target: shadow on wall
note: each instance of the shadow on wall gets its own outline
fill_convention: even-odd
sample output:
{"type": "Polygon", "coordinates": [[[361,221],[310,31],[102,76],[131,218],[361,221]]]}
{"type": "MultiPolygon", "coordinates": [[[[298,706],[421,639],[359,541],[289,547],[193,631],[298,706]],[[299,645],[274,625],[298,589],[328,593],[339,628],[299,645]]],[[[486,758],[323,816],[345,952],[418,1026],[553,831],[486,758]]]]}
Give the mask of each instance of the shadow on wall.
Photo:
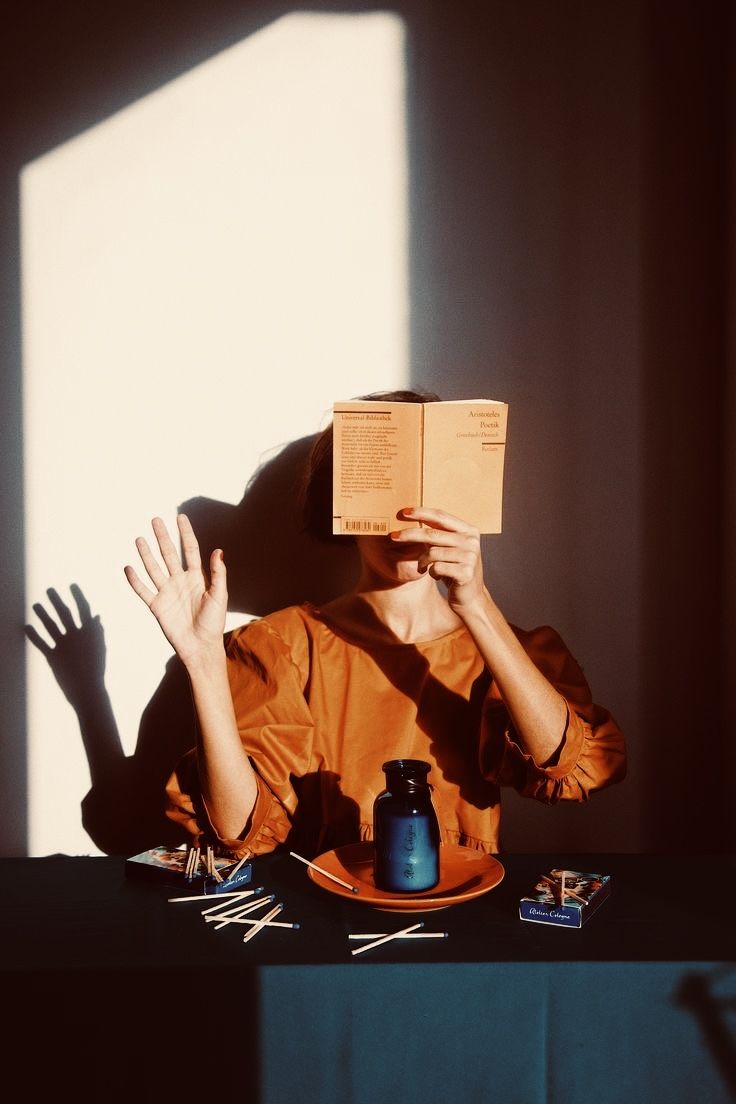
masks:
{"type": "Polygon", "coordinates": [[[350,542],[318,542],[302,530],[300,499],[305,468],[312,447],[318,435],[314,434],[290,443],[274,458],[259,468],[250,482],[240,503],[235,506],[205,498],[194,498],[182,504],[179,509],[189,516],[204,554],[218,547],[223,548],[228,572],[229,610],[261,616],[280,608],[308,600],[318,605],[351,588],[357,575],[358,565],[357,551],[350,542]]]}
{"type": "MultiPolygon", "coordinates": [[[[179,758],[195,744],[196,728],[186,671],[176,657],[169,660],[163,677],[141,719],[134,755],[125,756],[104,680],[106,649],[103,626],[91,611],[82,590],[75,584],[72,589],[80,625],[53,587],[46,591],[53,613],[38,602],[33,607],[51,641],[50,645],[32,625],[25,627],[29,640],[43,653],[63,693],[77,714],[91,777],[91,788],[82,803],[82,823],[96,847],[109,854],[127,855],[159,845],[176,846],[185,839],[180,829],[164,815],[164,786],[179,758]]],[[[357,552],[352,542],[321,543],[302,531],[300,493],[306,462],[316,435],[294,441],[256,471],[237,506],[201,497],[189,500],[179,508],[190,517],[204,554],[216,547],[224,548],[228,573],[230,611],[259,616],[307,600],[319,605],[352,587],[357,571],[357,552]]]]}
{"type": "Polygon", "coordinates": [[[708,971],[687,974],[683,978],[674,996],[674,1003],[692,1014],[699,1026],[704,1044],[720,1072],[731,1099],[736,1100],[736,984],[736,968],[731,964],[717,966],[708,971]]]}

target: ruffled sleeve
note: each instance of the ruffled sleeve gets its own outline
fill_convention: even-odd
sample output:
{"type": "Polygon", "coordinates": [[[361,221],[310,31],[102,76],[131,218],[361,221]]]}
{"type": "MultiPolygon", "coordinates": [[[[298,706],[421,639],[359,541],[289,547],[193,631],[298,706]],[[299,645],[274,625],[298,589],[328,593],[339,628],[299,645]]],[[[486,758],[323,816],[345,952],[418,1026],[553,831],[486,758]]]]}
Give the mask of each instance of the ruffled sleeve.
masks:
{"type": "Polygon", "coordinates": [[[294,638],[288,641],[264,619],[235,630],[225,640],[230,685],[240,736],[256,773],[258,791],[255,806],[248,822],[237,839],[223,839],[214,830],[201,794],[197,766],[197,751],[193,748],[180,761],[167,783],[168,808],[167,815],[197,839],[204,835],[222,851],[238,856],[248,851],[256,854],[268,852],[285,840],[290,830],[298,801],[292,780],[305,774],[310,761],[313,738],[313,720],[303,692],[309,675],[309,647],[303,623],[295,620],[294,638]]]}
{"type": "Polygon", "coordinates": [[[556,631],[547,625],[527,632],[514,629],[528,655],[567,702],[567,720],[560,747],[552,762],[540,765],[524,750],[496,686],[492,683],[486,701],[482,720],[480,744],[480,765],[484,778],[501,786],[511,786],[524,796],[552,804],[560,800],[584,801],[595,791],[617,782],[625,776],[626,762],[624,738],[617,724],[609,712],[593,702],[588,684],[582,670],[556,631]]]}

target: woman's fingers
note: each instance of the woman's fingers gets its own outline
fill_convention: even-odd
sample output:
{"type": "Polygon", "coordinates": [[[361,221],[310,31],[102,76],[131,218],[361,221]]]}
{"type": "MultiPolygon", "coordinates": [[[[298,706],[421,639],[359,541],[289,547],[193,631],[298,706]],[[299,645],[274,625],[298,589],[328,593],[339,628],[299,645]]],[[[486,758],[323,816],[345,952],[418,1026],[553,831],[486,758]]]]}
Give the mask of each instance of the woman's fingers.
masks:
{"type": "Polygon", "coordinates": [[[404,520],[416,521],[418,525],[390,533],[392,540],[402,542],[431,544],[443,547],[451,547],[464,542],[479,543],[480,538],[479,531],[460,519],[443,511],[429,508],[407,508],[400,511],[397,516],[404,520]]]}
{"type": "Polygon", "coordinates": [[[433,563],[462,564],[474,562],[474,558],[468,550],[458,547],[449,547],[433,544],[424,550],[419,557],[418,561],[420,568],[425,568],[433,563]]]}
{"type": "Polygon", "coordinates": [[[217,549],[212,552],[210,559],[210,577],[211,583],[210,590],[213,598],[225,601],[227,600],[227,575],[222,550],[217,549]]]}
{"type": "Polygon", "coordinates": [[[135,570],[132,566],[127,565],[124,569],[125,575],[130,585],[137,595],[150,607],[155,598],[155,594],[142,582],[135,570]]]}
{"type": "MultiPolygon", "coordinates": [[[[204,585],[199,546],[193,529],[186,515],[181,514],[176,517],[182,548],[182,560],[162,518],[156,516],[151,522],[167,572],[162,567],[144,537],[138,537],[135,542],[142,563],[155,589],[151,590],[142,580],[134,568],[129,565],[124,568],[125,575],[132,588],[150,608],[160,592],[175,580],[174,586],[177,593],[201,594],[204,585]]],[[[226,575],[221,551],[217,550],[212,556],[213,578],[217,573],[217,590],[226,594],[226,575]]],[[[167,592],[172,593],[170,585],[167,592]]]]}
{"type": "Polygon", "coordinates": [[[464,538],[464,534],[426,527],[417,526],[390,533],[392,540],[398,543],[422,544],[448,548],[456,546],[459,538],[464,538]]]}
{"type": "Polygon", "coordinates": [[[166,525],[160,517],[155,517],[152,521],[152,527],[157,540],[162,557],[170,575],[174,574],[181,571],[181,563],[178,552],[168,532],[166,525]]]}
{"type": "Polygon", "coordinates": [[[188,517],[184,514],[179,514],[177,518],[177,523],[181,540],[185,567],[188,569],[197,569],[201,568],[201,561],[199,545],[193,529],[188,517]]]}
{"type": "Polygon", "coordinates": [[[428,526],[439,530],[470,535],[475,535],[478,531],[472,526],[463,520],[442,510],[428,507],[406,507],[399,511],[397,516],[404,520],[415,521],[421,525],[428,526]]]}
{"type": "Polygon", "coordinates": [[[449,583],[464,584],[469,583],[473,579],[474,573],[473,565],[465,562],[458,562],[446,560],[432,560],[421,570],[427,570],[432,577],[449,583]]]}
{"type": "Polygon", "coordinates": [[[166,581],[167,577],[161,568],[158,562],[152,553],[147,541],[142,537],[138,537],[135,542],[138,553],[149,577],[159,591],[166,581]]]}

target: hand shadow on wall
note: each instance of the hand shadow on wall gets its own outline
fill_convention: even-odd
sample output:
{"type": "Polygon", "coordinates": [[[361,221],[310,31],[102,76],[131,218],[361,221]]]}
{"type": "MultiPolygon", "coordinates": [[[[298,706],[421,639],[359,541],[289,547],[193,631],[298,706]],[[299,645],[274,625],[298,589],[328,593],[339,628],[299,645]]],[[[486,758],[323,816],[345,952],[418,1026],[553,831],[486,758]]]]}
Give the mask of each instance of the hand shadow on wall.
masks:
{"type": "MultiPolygon", "coordinates": [[[[82,824],[96,846],[107,854],[129,855],[159,845],[173,847],[185,841],[181,830],[165,816],[165,785],[179,758],[196,743],[196,727],[188,679],[177,656],[168,661],[162,680],[142,715],[134,754],[125,756],[104,680],[106,649],[103,628],[77,583],[70,588],[77,607],[79,624],[53,587],[46,591],[51,610],[36,602],[33,608],[52,643],[47,642],[33,625],[26,626],[26,637],[43,653],[63,693],[76,712],[90,771],[91,787],[82,803],[82,824]]],[[[201,497],[189,500],[179,508],[190,516],[205,559],[214,547],[223,547],[228,570],[229,610],[257,616],[307,600],[319,605],[351,588],[357,573],[357,552],[351,541],[319,542],[301,530],[300,488],[314,435],[294,441],[256,471],[237,506],[201,497]]]]}

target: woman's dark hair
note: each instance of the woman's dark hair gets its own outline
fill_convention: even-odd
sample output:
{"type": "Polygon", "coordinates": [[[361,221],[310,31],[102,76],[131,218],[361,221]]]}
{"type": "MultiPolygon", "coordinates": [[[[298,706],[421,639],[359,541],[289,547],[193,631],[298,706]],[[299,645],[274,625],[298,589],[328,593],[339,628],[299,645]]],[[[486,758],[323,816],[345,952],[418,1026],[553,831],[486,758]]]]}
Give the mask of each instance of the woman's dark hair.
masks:
{"type": "MultiPolygon", "coordinates": [[[[304,531],[316,539],[327,542],[338,541],[345,543],[353,541],[353,537],[333,536],[332,529],[333,457],[333,428],[331,423],[316,439],[307,461],[302,492],[302,510],[304,531]]],[[[441,401],[440,396],[432,392],[422,392],[410,390],[376,392],[360,396],[355,401],[368,401],[421,403],[441,401]]]]}

